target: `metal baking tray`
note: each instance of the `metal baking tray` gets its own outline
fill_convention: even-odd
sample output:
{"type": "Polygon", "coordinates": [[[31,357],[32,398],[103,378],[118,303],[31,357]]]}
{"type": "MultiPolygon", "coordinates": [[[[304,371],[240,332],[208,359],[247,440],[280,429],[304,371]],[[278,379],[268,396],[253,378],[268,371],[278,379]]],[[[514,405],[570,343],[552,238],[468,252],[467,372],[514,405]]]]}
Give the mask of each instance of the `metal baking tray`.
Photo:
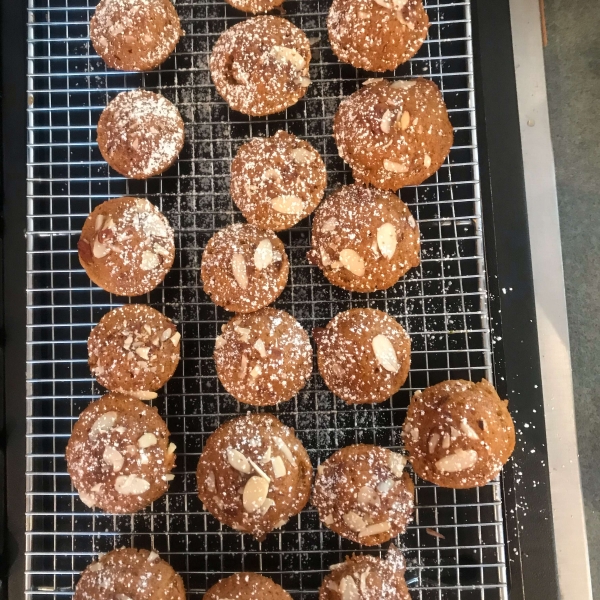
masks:
{"type": "MultiPolygon", "coordinates": [[[[202,506],[196,495],[195,467],[204,442],[219,424],[249,409],[233,400],[218,382],[212,359],[214,338],[231,315],[213,305],[203,291],[198,272],[202,250],[214,231],[243,218],[229,198],[229,165],[239,146],[252,136],[271,135],[283,128],[309,141],[323,155],[328,173],[328,191],[353,180],[332,139],[332,118],[341,99],[356,90],[371,75],[338,62],[328,45],[326,21],[330,0],[286,0],[284,16],[303,29],[312,42],[311,83],[305,98],[282,114],[253,119],[230,110],[212,86],[207,66],[211,49],[221,32],[245,17],[220,0],[175,1],[186,34],[172,56],[156,71],[141,74],[110,71],[90,47],[87,27],[96,2],[85,0],[28,0],[27,43],[26,366],[25,559],[25,596],[58,599],[72,594],[78,575],[96,554],[124,545],[154,548],[182,575],[189,598],[198,598],[218,579],[239,570],[256,570],[280,583],[295,599],[315,599],[324,573],[348,553],[368,551],[323,528],[311,506],[261,543],[220,525],[202,506]],[[178,449],[176,477],[166,495],[140,514],[113,516],[82,505],[66,471],[64,452],[72,426],[84,406],[104,392],[89,375],[86,336],[103,314],[128,300],[110,295],[91,283],[78,261],[76,245],[85,216],[102,201],[123,195],[142,195],[162,209],[175,230],[177,253],[173,268],[160,288],[134,301],[147,302],[177,322],[182,333],[182,360],[176,374],[154,402],[168,425],[178,449]],[[126,180],[110,170],[100,155],[95,140],[97,120],[103,108],[120,91],[140,87],[159,92],[177,105],[185,122],[186,144],[177,163],[165,175],[145,181],[126,180]]],[[[310,245],[310,218],[281,235],[292,265],[288,285],[275,305],[293,314],[309,332],[345,309],[358,306],[381,308],[399,319],[412,338],[412,367],[402,391],[381,405],[349,407],[329,392],[315,369],[306,387],[293,399],[271,410],[286,424],[295,428],[315,466],[339,448],[360,441],[400,449],[400,427],[412,392],[449,378],[491,379],[504,395],[506,359],[498,316],[495,235],[485,208],[491,197],[487,146],[479,143],[479,131],[486,135],[478,88],[473,7],[470,1],[424,0],[431,23],[428,38],[417,56],[397,70],[395,77],[431,77],[442,90],[455,132],[455,143],[448,160],[428,182],[400,190],[421,228],[422,263],[388,291],[369,294],[349,293],[330,285],[305,258],[310,245]]],[[[415,521],[396,543],[406,551],[408,579],[414,598],[504,598],[524,596],[528,587],[519,550],[522,540],[514,508],[523,500],[518,491],[520,452],[501,479],[474,490],[446,490],[417,480],[415,521]]],[[[541,527],[540,540],[552,533],[541,527]]],[[[547,474],[541,468],[540,487],[547,474]]]]}

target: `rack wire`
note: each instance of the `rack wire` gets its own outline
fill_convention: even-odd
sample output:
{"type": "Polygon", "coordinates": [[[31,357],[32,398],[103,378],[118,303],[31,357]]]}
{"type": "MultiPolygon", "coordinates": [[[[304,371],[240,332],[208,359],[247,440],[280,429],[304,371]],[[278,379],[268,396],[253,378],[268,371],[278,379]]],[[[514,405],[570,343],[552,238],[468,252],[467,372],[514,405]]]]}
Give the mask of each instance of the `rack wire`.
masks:
{"type": "MultiPolygon", "coordinates": [[[[247,410],[225,393],[216,376],[212,359],[213,339],[230,315],[212,304],[202,290],[198,271],[202,249],[215,230],[242,218],[229,199],[229,163],[240,145],[251,136],[270,135],[282,127],[311,142],[321,152],[328,170],[329,189],[352,180],[331,139],[332,118],[341,98],[355,91],[369,74],[339,63],[327,43],[326,18],[330,0],[286,0],[285,16],[305,31],[313,44],[312,83],[305,98],[281,115],[251,119],[230,110],[212,87],[207,67],[210,50],[221,32],[245,17],[220,0],[176,1],[185,34],[173,55],[158,70],[145,74],[110,71],[90,48],[88,26],[96,2],[85,0],[29,0],[28,217],[27,562],[26,595],[58,599],[72,594],[78,575],[96,554],[125,544],[156,549],[183,577],[190,598],[197,598],[218,579],[238,570],[256,570],[274,578],[297,599],[314,600],[327,567],[354,551],[365,551],[320,526],[315,510],[309,507],[261,544],[221,525],[203,510],[196,494],[195,469],[203,444],[220,423],[247,410]],[[103,392],[92,379],[87,365],[86,341],[91,327],[109,310],[124,302],[93,285],[78,263],[76,244],[85,217],[99,202],[123,195],[143,195],[158,205],[176,229],[177,259],[163,286],[142,298],[180,324],[183,357],[178,371],[155,402],[168,425],[178,449],[177,474],[168,494],[139,514],[116,517],[86,508],[72,489],[63,454],[73,423],[83,408],[103,392]],[[139,87],[158,91],[177,104],[186,124],[186,144],[178,162],[165,175],[145,181],[127,181],[108,169],[94,141],[99,114],[116,92],[139,87]]],[[[327,390],[316,370],[304,391],[273,410],[285,424],[295,427],[315,466],[340,447],[360,441],[398,448],[400,427],[412,392],[448,378],[491,378],[493,365],[487,303],[475,120],[470,1],[425,0],[431,24],[428,40],[415,58],[397,70],[398,77],[430,76],[442,89],[455,131],[455,144],[445,165],[424,185],[403,189],[401,195],[421,225],[423,263],[387,292],[356,295],[331,286],[305,258],[310,242],[310,218],[281,234],[291,261],[290,283],[275,305],[293,314],[308,330],[325,324],[340,311],[356,306],[380,307],[399,319],[412,337],[412,369],[404,389],[383,405],[348,407],[327,390]]],[[[507,598],[507,583],[502,498],[498,481],[476,490],[449,491],[417,481],[415,521],[397,543],[406,550],[408,579],[415,598],[507,598]]]]}

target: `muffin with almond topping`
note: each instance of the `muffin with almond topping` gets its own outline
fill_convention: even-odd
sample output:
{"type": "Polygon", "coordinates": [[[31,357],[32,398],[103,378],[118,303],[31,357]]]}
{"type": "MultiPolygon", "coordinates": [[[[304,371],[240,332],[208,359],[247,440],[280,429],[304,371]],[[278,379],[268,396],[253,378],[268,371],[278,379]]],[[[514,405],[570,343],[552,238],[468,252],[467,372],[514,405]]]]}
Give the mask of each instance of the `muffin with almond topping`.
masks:
{"type": "Polygon", "coordinates": [[[262,541],[270,531],[283,526],[291,517],[298,514],[308,502],[312,483],[312,466],[306,450],[291,428],[285,426],[275,416],[268,414],[249,414],[222,424],[206,441],[197,466],[198,495],[206,510],[222,523],[238,531],[252,534],[258,541],[262,541]]]}
{"type": "Polygon", "coordinates": [[[304,96],[309,85],[309,65],[311,57],[310,43],[304,32],[287,20],[276,16],[258,16],[246,20],[231,27],[223,32],[213,48],[209,64],[212,80],[218,92],[232,109],[251,116],[263,116],[280,112],[293,105],[304,96]]]}
{"type": "Polygon", "coordinates": [[[341,188],[329,196],[318,208],[313,218],[312,237],[312,247],[307,256],[309,261],[319,266],[330,282],[350,291],[369,292],[386,289],[393,285],[412,268],[420,265],[420,242],[418,225],[407,206],[393,193],[353,184],[341,188]]]}
{"type": "Polygon", "coordinates": [[[110,393],[89,405],[80,415],[74,427],[66,449],[67,470],[82,502],[90,508],[97,507],[109,513],[133,513],[145,507],[162,496],[167,491],[168,483],[175,477],[170,473],[175,464],[175,445],[169,442],[169,430],[156,409],[129,395],[110,393]]]}
{"type": "Polygon", "coordinates": [[[249,223],[237,223],[219,230],[210,238],[202,255],[201,276],[204,290],[215,304],[233,312],[248,313],[256,311],[274,302],[284,290],[289,275],[289,261],[283,244],[273,231],[265,230],[249,223]]]}
{"type": "Polygon", "coordinates": [[[278,231],[290,228],[313,212],[323,197],[327,181],[325,166],[320,155],[309,143],[283,131],[278,131],[274,136],[266,138],[253,138],[239,149],[231,165],[231,197],[248,221],[262,228],[278,231]]]}
{"type": "Polygon", "coordinates": [[[160,65],[173,51],[183,33],[177,13],[170,0],[101,0],[97,6],[90,22],[90,40],[96,51],[109,67],[126,71],[148,71],[160,65]]]}
{"type": "Polygon", "coordinates": [[[421,478],[443,487],[462,489],[482,486],[496,478],[514,450],[515,442],[514,424],[507,407],[509,401],[501,399],[495,389],[486,379],[476,383],[464,380],[449,380],[417,392],[412,397],[403,427],[402,437],[413,469],[421,478]]]}
{"type": "Polygon", "coordinates": [[[367,546],[379,545],[404,532],[412,517],[414,506],[414,483],[404,468],[407,460],[401,455],[384,448],[367,444],[350,445],[337,451],[318,467],[313,492],[312,502],[318,511],[320,520],[329,528],[343,537],[367,546]]]}
{"type": "Polygon", "coordinates": [[[162,560],[156,552],[144,549],[120,548],[98,556],[97,560],[89,564],[80,576],[73,596],[73,600],[123,600],[127,599],[142,600],[185,600],[186,595],[182,579],[166,561],[162,560]]]}
{"type": "Polygon", "coordinates": [[[247,572],[241,572],[220,580],[210,588],[207,591],[202,600],[292,600],[292,598],[284,589],[269,578],[263,576],[257,573],[247,572]]]}
{"type": "Polygon", "coordinates": [[[274,405],[288,400],[303,388],[312,372],[312,350],[308,335],[296,319],[284,311],[268,307],[254,313],[237,315],[224,326],[221,335],[216,338],[214,358],[219,379],[228,392],[240,402],[257,406],[274,405]]]}
{"type": "Polygon", "coordinates": [[[174,233],[164,215],[151,203],[143,198],[124,197],[106,201],[95,208],[85,221],[78,244],[79,260],[91,280],[106,291],[121,296],[137,296],[151,291],[161,283],[173,264],[175,253],[174,233]]]}
{"type": "Polygon", "coordinates": [[[402,187],[420,184],[436,172],[444,162],[453,144],[453,130],[442,94],[433,81],[421,78],[413,80],[398,80],[393,82],[383,79],[371,79],[366,81],[360,89],[342,101],[335,115],[333,129],[340,156],[348,163],[357,182],[372,185],[380,189],[396,190],[402,187]]]}
{"type": "Polygon", "coordinates": [[[407,379],[410,367],[410,359],[411,347],[410,338],[402,326],[393,317],[379,310],[366,308],[354,308],[340,313],[323,328],[315,328],[312,333],[317,346],[317,358],[319,371],[329,389],[349,404],[381,403],[398,391],[407,379]]]}
{"type": "Polygon", "coordinates": [[[334,0],[329,11],[327,22],[330,43],[333,51],[340,61],[349,63],[355,67],[378,72],[393,70],[416,54],[426,38],[429,26],[429,19],[424,9],[422,0],[334,0]]]}
{"type": "Polygon", "coordinates": [[[160,389],[172,376],[180,360],[180,342],[181,336],[173,322],[158,311],[146,305],[136,304],[128,304],[106,313],[92,330],[88,339],[88,360],[91,372],[100,384],[110,390],[128,394],[143,400],[148,400],[156,397],[154,391],[160,389]]]}

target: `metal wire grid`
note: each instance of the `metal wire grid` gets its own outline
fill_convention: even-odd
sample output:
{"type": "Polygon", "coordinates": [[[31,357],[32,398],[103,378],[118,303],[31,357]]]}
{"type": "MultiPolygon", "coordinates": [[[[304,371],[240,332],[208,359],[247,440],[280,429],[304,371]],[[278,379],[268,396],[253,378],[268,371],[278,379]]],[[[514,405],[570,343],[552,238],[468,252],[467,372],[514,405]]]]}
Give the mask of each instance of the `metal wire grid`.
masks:
{"type": "MultiPolygon", "coordinates": [[[[71,595],[79,573],[97,552],[124,545],[155,548],[182,574],[190,598],[197,598],[219,578],[238,570],[256,570],[273,577],[296,598],[313,599],[329,565],[360,548],[320,526],[315,511],[309,508],[261,544],[223,527],[203,510],[196,494],[195,467],[205,439],[220,423],[246,410],[228,396],[216,378],[212,357],[213,339],[229,315],[212,304],[202,290],[197,271],[202,249],[214,231],[241,218],[228,197],[229,162],[248,136],[271,135],[282,127],[310,141],[323,154],[331,188],[352,181],[331,137],[331,121],[341,98],[353,92],[368,75],[338,62],[328,46],[326,28],[329,0],[287,0],[286,16],[305,31],[313,43],[312,84],[305,98],[281,115],[252,119],[231,111],[213,89],[207,67],[209,53],[220,32],[244,17],[220,0],[176,1],[186,36],[159,70],[141,75],[109,71],[90,48],[87,25],[94,8],[85,0],[29,0],[28,219],[28,316],[27,595],[54,598],[71,595]],[[87,365],[86,340],[90,329],[105,312],[123,302],[92,285],[78,263],[76,244],[85,216],[101,201],[126,194],[146,196],[161,207],[175,229],[178,249],[175,265],[162,286],[139,301],[148,302],[179,323],[183,335],[181,367],[156,402],[178,447],[177,475],[168,494],[143,513],[116,517],[87,509],[73,492],[63,456],[73,422],[89,401],[103,393],[92,380],[87,365]],[[126,180],[109,171],[96,148],[95,129],[100,112],[118,91],[138,87],[157,90],[176,103],[186,123],[186,144],[178,162],[165,175],[143,182],[126,180]]],[[[398,317],[412,337],[412,369],[405,388],[388,402],[376,407],[349,407],[329,393],[316,372],[303,392],[274,410],[283,422],[296,428],[315,465],[340,447],[360,441],[398,448],[400,427],[411,392],[445,379],[490,377],[492,367],[479,189],[469,1],[429,0],[425,2],[432,23],[428,39],[417,56],[397,71],[398,76],[430,76],[443,90],[455,130],[455,145],[447,162],[427,184],[401,191],[421,226],[423,263],[389,291],[361,296],[332,287],[304,258],[309,245],[310,219],[281,235],[291,260],[290,283],[276,305],[292,313],[308,329],[326,324],[336,313],[353,306],[379,307],[398,317]]],[[[507,598],[501,494],[498,481],[478,490],[452,491],[417,482],[415,522],[398,543],[405,548],[409,567],[407,574],[415,598],[507,598]]]]}

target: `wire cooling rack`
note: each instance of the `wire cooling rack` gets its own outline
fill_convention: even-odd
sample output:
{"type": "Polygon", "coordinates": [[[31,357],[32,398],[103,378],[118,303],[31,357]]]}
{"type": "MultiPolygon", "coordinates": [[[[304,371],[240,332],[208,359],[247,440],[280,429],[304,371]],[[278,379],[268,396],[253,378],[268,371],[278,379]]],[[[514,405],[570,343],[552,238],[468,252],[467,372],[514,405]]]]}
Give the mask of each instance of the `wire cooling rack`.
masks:
{"type": "MultiPolygon", "coordinates": [[[[230,110],[213,89],[207,67],[210,50],[221,32],[244,17],[220,0],[176,1],[185,34],[176,51],[156,72],[137,74],[110,71],[89,47],[88,23],[96,2],[85,0],[29,0],[28,219],[28,284],[27,595],[59,599],[72,594],[79,573],[96,554],[125,544],[156,549],[183,577],[190,598],[197,598],[218,579],[238,570],[256,570],[273,577],[297,599],[314,599],[327,567],[360,548],[320,526],[316,513],[310,507],[260,544],[223,526],[203,510],[196,495],[195,466],[206,438],[220,423],[247,410],[225,393],[216,376],[212,358],[213,340],[229,315],[213,305],[203,291],[198,273],[202,249],[214,231],[241,218],[228,196],[229,165],[239,146],[251,136],[272,135],[282,127],[310,141],[325,158],[330,189],[352,180],[331,139],[332,118],[341,98],[355,91],[369,75],[337,62],[328,44],[325,22],[330,0],[286,0],[286,16],[306,32],[312,43],[311,85],[305,98],[281,115],[251,119],[230,110]],[[155,403],[166,420],[178,449],[176,475],[168,494],[147,510],[131,516],[113,516],[86,508],[75,494],[66,471],[64,451],[73,424],[84,407],[103,392],[90,377],[85,346],[90,329],[108,310],[124,302],[93,285],[78,263],[76,244],[85,217],[99,202],[126,194],[146,196],[164,211],[176,231],[177,258],[163,286],[137,301],[148,302],[177,322],[183,335],[181,366],[155,403]],[[96,123],[103,108],[118,91],[139,87],[158,91],[177,104],[186,124],[186,144],[178,162],[165,175],[143,182],[125,180],[109,170],[95,143],[96,123]]],[[[421,225],[423,263],[387,292],[356,295],[331,286],[305,258],[310,238],[310,219],[281,234],[292,264],[289,284],[276,305],[292,313],[308,330],[325,324],[340,311],[355,306],[370,306],[388,311],[401,321],[412,337],[412,369],[404,389],[383,405],[349,407],[331,395],[316,372],[298,396],[274,410],[283,422],[296,428],[315,466],[340,447],[360,441],[399,448],[399,433],[411,392],[449,378],[479,379],[492,376],[492,356],[487,310],[475,119],[470,9],[469,1],[425,0],[431,23],[428,39],[417,56],[398,70],[397,76],[430,76],[442,89],[455,130],[455,143],[448,161],[425,185],[403,189],[401,195],[421,225]]],[[[398,543],[407,550],[408,578],[415,598],[507,598],[502,499],[498,481],[476,490],[452,491],[417,482],[415,521],[398,543]]]]}

